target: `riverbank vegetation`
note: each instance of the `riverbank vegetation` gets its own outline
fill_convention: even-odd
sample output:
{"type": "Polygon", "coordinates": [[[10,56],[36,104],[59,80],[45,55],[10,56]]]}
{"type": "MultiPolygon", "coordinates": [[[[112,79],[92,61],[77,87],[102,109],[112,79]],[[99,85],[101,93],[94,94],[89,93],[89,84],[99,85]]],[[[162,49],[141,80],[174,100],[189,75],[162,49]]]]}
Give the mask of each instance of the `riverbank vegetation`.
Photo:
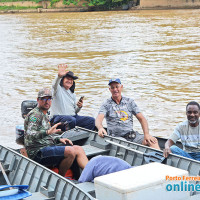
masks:
{"type": "Polygon", "coordinates": [[[42,6],[31,7],[19,6],[0,6],[0,10],[22,10],[33,9],[42,8],[42,6]]]}
{"type": "MultiPolygon", "coordinates": [[[[98,7],[104,9],[110,9],[122,6],[123,5],[128,4],[128,3],[133,1],[131,0],[85,0],[85,3],[84,1],[83,6],[93,6],[98,7]]],[[[68,5],[72,4],[77,5],[80,0],[63,0],[63,3],[67,5],[68,5]]]]}
{"type": "MultiPolygon", "coordinates": [[[[94,7],[98,10],[111,10],[115,8],[120,7],[124,5],[130,4],[130,2],[134,2],[134,0],[83,0],[82,6],[85,7],[94,7]]],[[[29,9],[34,8],[32,9],[39,8],[40,7],[33,7],[15,6],[0,6],[1,11],[2,10],[13,9],[29,9]]],[[[63,5],[68,5],[68,6],[72,5],[72,4],[76,6],[81,1],[79,0],[61,0],[62,2],[63,5]]],[[[1,0],[0,1],[0,3],[9,2],[16,2],[29,1],[31,0],[1,0]]],[[[60,0],[49,0],[50,4],[50,7],[48,8],[54,8],[54,4],[60,1],[60,0]]],[[[32,0],[30,1],[32,2],[38,3],[43,2],[47,2],[43,0],[32,0]]]]}

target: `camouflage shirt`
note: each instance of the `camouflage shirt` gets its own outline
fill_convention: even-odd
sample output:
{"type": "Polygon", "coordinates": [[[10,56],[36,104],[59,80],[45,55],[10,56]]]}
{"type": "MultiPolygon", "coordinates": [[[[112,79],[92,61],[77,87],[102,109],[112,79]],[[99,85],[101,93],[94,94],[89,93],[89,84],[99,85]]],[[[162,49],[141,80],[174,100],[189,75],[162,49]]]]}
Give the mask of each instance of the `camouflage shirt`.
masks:
{"type": "Polygon", "coordinates": [[[25,137],[25,145],[29,158],[33,159],[40,149],[41,149],[48,146],[56,145],[57,142],[59,142],[59,138],[54,137],[51,135],[47,135],[46,131],[51,128],[49,121],[48,116],[43,113],[37,106],[36,108],[35,108],[29,112],[25,119],[24,123],[25,137]]]}

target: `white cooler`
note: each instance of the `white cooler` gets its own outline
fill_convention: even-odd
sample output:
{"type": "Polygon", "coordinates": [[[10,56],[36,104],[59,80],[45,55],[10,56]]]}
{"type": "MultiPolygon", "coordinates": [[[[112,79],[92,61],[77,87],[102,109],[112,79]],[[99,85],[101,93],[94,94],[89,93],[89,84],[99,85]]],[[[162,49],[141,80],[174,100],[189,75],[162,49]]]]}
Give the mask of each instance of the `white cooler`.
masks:
{"type": "MultiPolygon", "coordinates": [[[[180,177],[184,176],[188,176],[188,172],[177,168],[162,164],[158,163],[152,163],[148,164],[129,169],[95,178],[94,181],[95,185],[96,199],[101,200],[188,200],[190,197],[190,193],[187,191],[167,191],[165,187],[169,184],[173,186],[173,184],[181,184],[181,181],[166,181],[166,177],[167,175],[172,177],[176,176],[180,177]]],[[[186,183],[185,181],[182,182],[186,183]]]]}

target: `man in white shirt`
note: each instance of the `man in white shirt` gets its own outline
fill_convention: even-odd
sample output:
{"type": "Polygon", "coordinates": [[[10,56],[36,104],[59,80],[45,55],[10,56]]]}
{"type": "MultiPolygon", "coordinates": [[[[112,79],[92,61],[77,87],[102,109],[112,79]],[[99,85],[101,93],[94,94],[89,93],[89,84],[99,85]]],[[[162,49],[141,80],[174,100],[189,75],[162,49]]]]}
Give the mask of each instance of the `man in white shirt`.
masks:
{"type": "MultiPolygon", "coordinates": [[[[67,65],[68,64],[61,64],[59,65],[58,66],[58,75],[56,78],[53,82],[52,86],[53,96],[52,104],[50,112],[51,117],[50,121],[52,125],[59,122],[67,122],[69,126],[70,129],[75,128],[73,127],[78,126],[92,130],[94,130],[95,126],[95,120],[93,117],[85,116],[80,116],[77,114],[81,109],[83,105],[83,99],[80,99],[76,104],[76,96],[74,92],[75,86],[75,82],[74,80],[78,79],[78,77],[74,75],[74,73],[70,71],[66,71],[67,65]]],[[[65,127],[61,127],[62,131],[66,131],[65,127]]]]}
{"type": "Polygon", "coordinates": [[[186,112],[187,120],[178,124],[175,129],[174,131],[165,144],[164,155],[166,157],[168,157],[169,153],[172,153],[200,161],[200,128],[199,123],[200,111],[200,107],[198,103],[194,101],[192,101],[187,104],[186,108],[186,112]],[[178,147],[174,145],[179,139],[180,139],[183,146],[183,150],[178,147]]]}

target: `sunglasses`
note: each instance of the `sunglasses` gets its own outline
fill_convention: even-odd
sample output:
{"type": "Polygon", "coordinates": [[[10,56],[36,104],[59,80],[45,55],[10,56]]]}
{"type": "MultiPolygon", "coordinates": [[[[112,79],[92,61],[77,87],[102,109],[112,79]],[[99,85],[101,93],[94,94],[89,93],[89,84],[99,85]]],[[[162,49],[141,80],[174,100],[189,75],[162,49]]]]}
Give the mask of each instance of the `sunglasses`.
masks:
{"type": "Polygon", "coordinates": [[[42,101],[47,102],[45,101],[50,101],[54,98],[50,97],[46,98],[47,97],[40,97],[39,99],[42,101]]]}

